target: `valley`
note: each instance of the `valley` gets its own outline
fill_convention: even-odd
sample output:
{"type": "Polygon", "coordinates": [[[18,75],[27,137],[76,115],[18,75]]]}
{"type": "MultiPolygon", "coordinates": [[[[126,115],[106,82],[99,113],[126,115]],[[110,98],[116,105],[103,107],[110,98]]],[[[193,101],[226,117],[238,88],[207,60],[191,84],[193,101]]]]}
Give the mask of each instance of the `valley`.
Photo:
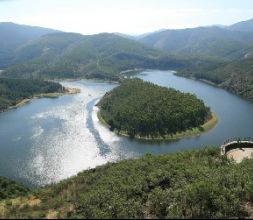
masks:
{"type": "Polygon", "coordinates": [[[12,51],[11,55],[7,53],[3,53],[2,60],[0,56],[0,66],[4,70],[0,73],[2,77],[21,78],[54,79],[75,78],[92,78],[115,81],[119,81],[122,77],[122,73],[127,74],[129,69],[155,69],[166,70],[170,69],[177,70],[180,76],[189,77],[209,81],[233,93],[251,100],[253,90],[252,86],[253,80],[252,75],[253,33],[250,28],[245,27],[251,27],[252,19],[226,27],[220,27],[216,26],[177,30],[163,30],[145,35],[136,38],[118,34],[110,34],[106,33],[88,36],[74,33],[68,33],[47,29],[34,27],[20,26],[10,23],[4,23],[0,24],[0,31],[8,30],[2,37],[2,43],[8,46],[9,37],[14,29],[19,28],[20,34],[13,39],[16,43],[9,51],[12,51]],[[8,59],[8,65],[4,64],[6,59],[8,59]]]}
{"type": "Polygon", "coordinates": [[[245,218],[252,217],[253,204],[252,189],[252,160],[248,159],[236,162],[220,153],[220,146],[225,140],[252,137],[253,123],[253,19],[229,25],[218,25],[179,29],[167,29],[134,36],[117,32],[113,33],[82,34],[0,21],[0,218],[111,218],[245,218]]]}
{"type": "Polygon", "coordinates": [[[251,137],[253,104],[218,88],[196,81],[176,76],[171,71],[159,71],[145,71],[137,75],[140,79],[168,88],[173,88],[182,92],[194,94],[215,112],[219,120],[216,126],[211,130],[200,135],[167,141],[162,140],[158,141],[134,140],[115,134],[99,122],[97,115],[99,109],[96,106],[97,102],[107,93],[120,84],[115,83],[103,82],[91,80],[85,80],[70,82],[61,82],[62,86],[80,89],[80,93],[72,95],[66,95],[53,99],[43,98],[34,100],[22,107],[0,114],[0,134],[1,144],[0,167],[0,175],[23,182],[29,187],[36,188],[60,181],[77,174],[78,172],[111,162],[143,156],[148,153],[157,154],[164,154],[199,148],[209,145],[219,146],[225,140],[235,137],[251,137]],[[227,100],[226,104],[222,100],[227,100]]]}

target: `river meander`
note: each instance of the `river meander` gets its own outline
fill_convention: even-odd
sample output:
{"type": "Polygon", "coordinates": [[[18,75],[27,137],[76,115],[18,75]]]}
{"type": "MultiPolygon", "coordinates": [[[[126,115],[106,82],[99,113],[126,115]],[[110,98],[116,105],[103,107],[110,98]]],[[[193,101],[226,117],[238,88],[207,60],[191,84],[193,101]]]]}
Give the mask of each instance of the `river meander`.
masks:
{"type": "Polygon", "coordinates": [[[95,167],[109,162],[141,156],[147,153],[160,154],[202,147],[209,145],[220,145],[227,139],[237,137],[253,137],[253,103],[233,95],[221,89],[196,81],[176,76],[170,71],[162,71],[152,70],[139,73],[138,77],[162,86],[171,87],[181,91],[193,93],[202,100],[218,115],[219,121],[215,128],[199,137],[187,138],[176,141],[154,142],[129,139],[125,137],[119,137],[100,124],[96,115],[97,110],[94,104],[107,92],[114,88],[117,84],[85,80],[74,82],[63,82],[62,84],[69,87],[76,87],[81,89],[81,94],[67,95],[53,99],[44,98],[34,100],[23,107],[6,112],[0,114],[0,175],[20,181],[32,187],[37,187],[56,182],[74,175],[83,170],[95,167]]]}

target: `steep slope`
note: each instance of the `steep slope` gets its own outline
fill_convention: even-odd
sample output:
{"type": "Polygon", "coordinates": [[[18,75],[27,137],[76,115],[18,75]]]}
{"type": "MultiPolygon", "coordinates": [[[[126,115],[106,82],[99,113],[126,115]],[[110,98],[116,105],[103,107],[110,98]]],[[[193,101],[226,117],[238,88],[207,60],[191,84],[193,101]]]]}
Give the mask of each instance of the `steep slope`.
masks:
{"type": "Polygon", "coordinates": [[[102,34],[86,36],[70,33],[57,33],[44,36],[23,46],[16,51],[15,61],[18,62],[24,61],[21,64],[13,66],[7,69],[3,75],[6,76],[27,78],[31,77],[48,78],[73,78],[80,77],[117,79],[119,76],[119,72],[129,69],[140,68],[157,68],[161,66],[163,68],[176,68],[186,64],[187,61],[180,61],[179,59],[172,57],[168,57],[166,53],[156,50],[141,43],[112,34],[102,34]]]}
{"type": "Polygon", "coordinates": [[[139,40],[147,45],[152,46],[158,49],[169,52],[173,53],[203,56],[212,56],[222,58],[230,59],[234,59],[241,58],[248,54],[253,52],[253,33],[249,33],[243,32],[233,31],[218,27],[213,26],[211,27],[202,27],[189,29],[175,30],[168,30],[149,35],[139,40]]]}
{"type": "Polygon", "coordinates": [[[251,19],[249,20],[240,22],[235,24],[228,27],[228,29],[235,31],[249,32],[253,32],[253,19],[251,19]]]}
{"type": "Polygon", "coordinates": [[[251,212],[253,197],[252,191],[253,183],[252,177],[253,173],[253,160],[248,160],[244,161],[240,164],[236,164],[221,156],[219,148],[206,148],[204,149],[165,155],[156,156],[148,155],[139,159],[124,161],[114,164],[110,164],[87,171],[81,173],[74,177],[43,189],[37,190],[24,197],[0,201],[0,218],[18,218],[25,219],[30,218],[34,219],[49,218],[53,219],[57,218],[62,219],[66,218],[73,219],[175,219],[222,219],[247,218],[251,212]]]}
{"type": "MultiPolygon", "coordinates": [[[[15,182],[2,177],[0,177],[0,201],[6,199],[12,199],[17,197],[26,195],[29,191],[28,188],[27,188],[24,186],[15,182]]],[[[1,218],[1,213],[0,216],[1,218]]]]}
{"type": "Polygon", "coordinates": [[[24,25],[20,25],[8,22],[3,22],[5,23],[0,23],[0,49],[1,47],[0,54],[0,67],[5,67],[12,63],[12,58],[16,49],[20,46],[29,41],[50,33],[57,32],[54,30],[44,28],[28,26],[24,25]]]}
{"type": "Polygon", "coordinates": [[[217,65],[207,65],[205,66],[201,65],[197,68],[190,68],[179,71],[178,75],[189,77],[194,77],[194,78],[207,80],[233,93],[244,97],[253,101],[253,57],[248,59],[244,59],[231,62],[217,65]]]}

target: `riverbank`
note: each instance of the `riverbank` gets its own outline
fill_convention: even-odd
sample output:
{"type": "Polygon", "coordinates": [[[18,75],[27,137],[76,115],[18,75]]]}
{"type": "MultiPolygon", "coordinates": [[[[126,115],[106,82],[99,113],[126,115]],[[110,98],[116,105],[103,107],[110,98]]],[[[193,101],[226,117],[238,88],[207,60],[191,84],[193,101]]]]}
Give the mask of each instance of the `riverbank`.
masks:
{"type": "Polygon", "coordinates": [[[176,76],[185,78],[197,81],[202,82],[208,85],[216,87],[224,90],[232,94],[251,102],[253,102],[253,93],[249,84],[248,86],[249,81],[246,80],[241,83],[240,85],[236,86],[236,81],[232,81],[233,79],[227,81],[221,82],[223,83],[218,84],[206,79],[194,77],[195,76],[182,74],[175,72],[177,73],[174,73],[176,76]],[[245,94],[244,91],[247,91],[245,94]],[[234,86],[231,86],[232,85],[234,86]],[[242,88],[244,89],[241,89],[242,88]]]}
{"type": "Polygon", "coordinates": [[[81,92],[81,90],[77,88],[69,88],[65,87],[63,92],[49,93],[45,93],[37,94],[35,95],[30,98],[23,99],[19,101],[16,105],[12,106],[3,111],[6,111],[17,108],[21,107],[27,104],[34,99],[43,98],[57,98],[57,97],[69,94],[69,95],[73,94],[77,94],[81,92]]]}
{"type": "Polygon", "coordinates": [[[202,82],[211,86],[213,86],[217,88],[220,88],[225,89],[220,86],[220,85],[213,82],[209,80],[205,79],[198,78],[193,76],[184,75],[177,72],[173,73],[173,74],[179,77],[190,79],[196,81],[202,82]]]}
{"type": "MultiPolygon", "coordinates": [[[[169,141],[181,139],[185,138],[189,138],[199,136],[205,133],[210,131],[217,125],[218,121],[218,115],[217,117],[216,113],[212,112],[210,118],[201,126],[197,128],[195,128],[189,129],[183,132],[179,132],[175,134],[171,135],[159,136],[154,137],[148,136],[142,136],[136,135],[134,138],[134,139],[156,141],[169,141]]],[[[110,127],[101,115],[99,110],[97,113],[97,116],[99,120],[101,123],[102,124],[109,129],[110,129],[110,127]]],[[[130,137],[127,133],[126,131],[119,131],[121,132],[115,131],[116,134],[122,136],[126,137],[130,137]]]]}

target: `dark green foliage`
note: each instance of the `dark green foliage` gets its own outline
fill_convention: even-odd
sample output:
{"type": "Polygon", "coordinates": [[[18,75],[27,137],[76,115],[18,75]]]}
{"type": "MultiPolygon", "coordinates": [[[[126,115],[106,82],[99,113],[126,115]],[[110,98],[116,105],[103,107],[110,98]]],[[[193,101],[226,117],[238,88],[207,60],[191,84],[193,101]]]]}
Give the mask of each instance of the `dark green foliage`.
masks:
{"type": "Polygon", "coordinates": [[[31,98],[34,95],[43,93],[47,93],[62,92],[63,88],[60,84],[52,82],[48,82],[40,80],[34,80],[18,79],[14,79],[0,78],[0,112],[8,108],[8,107],[16,104],[23,99],[27,98],[31,98]]]}
{"type": "Polygon", "coordinates": [[[244,59],[236,61],[225,63],[211,63],[213,64],[208,63],[204,65],[201,65],[196,68],[190,68],[179,71],[178,74],[183,76],[190,77],[194,77],[198,79],[202,79],[207,80],[220,86],[235,94],[245,97],[249,99],[253,100],[253,61],[252,57],[247,59],[244,59]]]}
{"type": "Polygon", "coordinates": [[[203,125],[210,113],[209,108],[205,107],[204,103],[193,95],[182,93],[173,89],[169,89],[157,86],[151,83],[145,82],[139,79],[135,79],[131,80],[124,80],[121,85],[105,95],[98,105],[101,109],[100,113],[102,117],[110,126],[112,130],[127,132],[131,137],[135,137],[137,135],[144,136],[159,136],[170,135],[203,125]]]}
{"type": "Polygon", "coordinates": [[[0,177],[0,201],[2,200],[14,198],[21,196],[25,196],[28,192],[29,190],[25,187],[22,185],[15,182],[2,177],[0,177]]]}
{"type": "Polygon", "coordinates": [[[30,207],[16,211],[15,207],[8,206],[9,213],[4,217],[15,218],[26,218],[30,216],[34,218],[45,218],[50,210],[56,211],[59,218],[80,218],[85,219],[98,218],[102,219],[107,218],[138,218],[202,218],[206,219],[219,218],[244,218],[248,216],[245,207],[246,204],[252,204],[253,200],[253,160],[246,160],[239,164],[235,164],[220,156],[220,150],[217,148],[206,148],[204,149],[165,155],[156,156],[148,155],[140,159],[124,161],[114,164],[110,164],[87,171],[81,173],[77,176],[46,188],[37,190],[34,194],[42,201],[39,207],[30,207]]]}

